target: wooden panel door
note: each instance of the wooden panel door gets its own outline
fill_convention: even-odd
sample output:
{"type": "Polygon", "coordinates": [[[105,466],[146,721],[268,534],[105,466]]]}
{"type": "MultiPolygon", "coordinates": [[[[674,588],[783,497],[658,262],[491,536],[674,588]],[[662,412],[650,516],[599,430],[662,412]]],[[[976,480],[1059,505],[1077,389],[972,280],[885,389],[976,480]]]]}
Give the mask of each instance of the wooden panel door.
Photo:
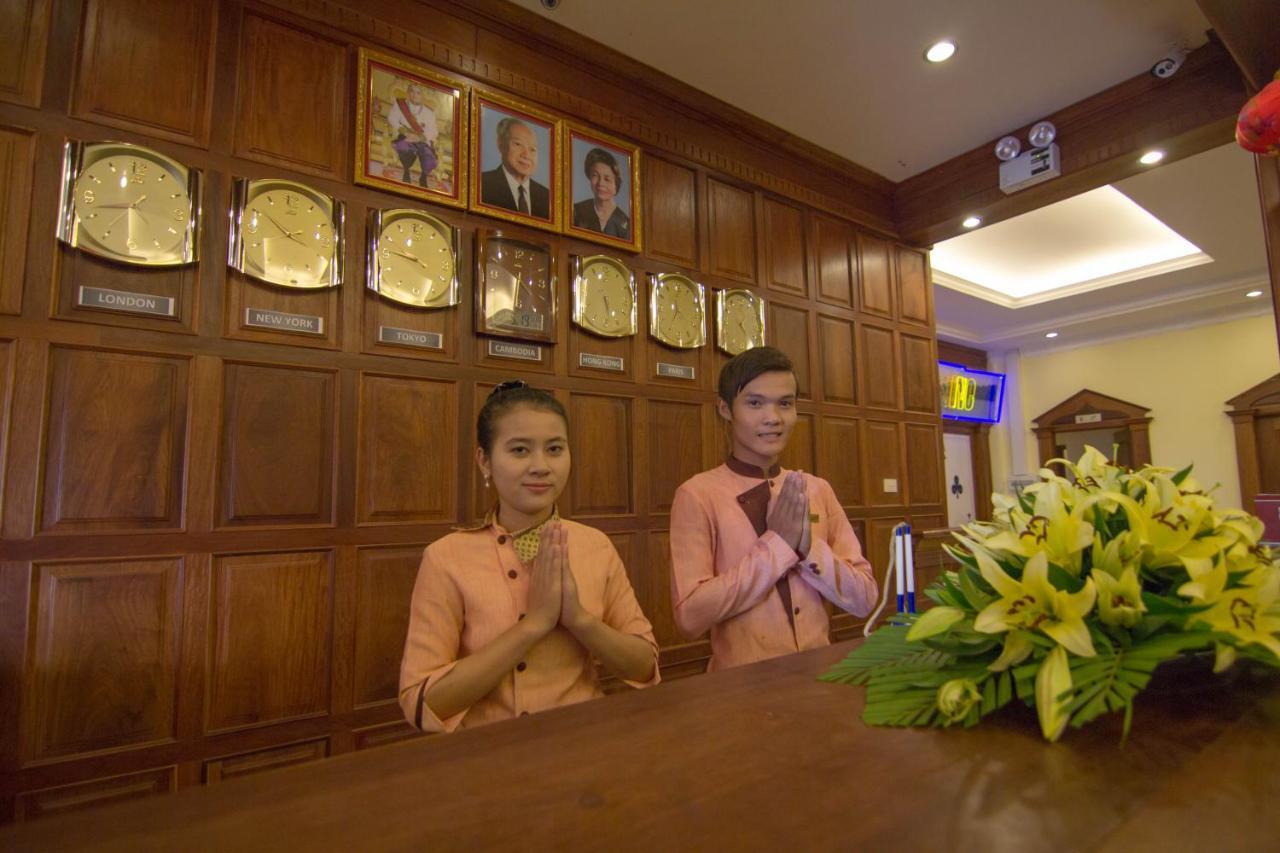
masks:
{"type": "Polygon", "coordinates": [[[224,369],[221,457],[219,466],[220,522],[224,526],[326,524],[333,522],[335,372],[269,365],[230,363],[224,369]]]}
{"type": "Polygon", "coordinates": [[[707,208],[710,260],[710,271],[714,274],[746,283],[754,283],[756,279],[756,225],[754,195],[749,191],[709,178],[707,182],[708,203],[707,208]]]}
{"type": "Polygon", "coordinates": [[[769,289],[802,297],[807,295],[806,254],[803,211],[796,207],[771,198],[765,198],[763,202],[765,236],[766,284],[769,289]]]}
{"type": "Polygon", "coordinates": [[[179,529],[182,524],[189,360],[55,346],[51,351],[40,530],[62,532],[136,532],[140,530],[179,529]]]}
{"type": "Polygon", "coordinates": [[[652,156],[645,156],[642,161],[645,183],[644,189],[645,217],[645,250],[647,255],[692,269],[698,268],[698,235],[697,174],[692,170],[652,156]]]}
{"type": "Polygon", "coordinates": [[[211,2],[171,2],[167,0],[87,0],[74,103],[75,114],[91,120],[198,145],[207,145],[211,104],[213,50],[219,4],[211,2]]]}
{"type": "Polygon", "coordinates": [[[362,374],[360,392],[359,451],[357,462],[357,496],[358,518],[361,523],[420,523],[456,520],[455,475],[459,450],[457,444],[457,388],[455,383],[408,377],[362,374]]]}
{"type": "Polygon", "coordinates": [[[48,759],[126,746],[169,741],[175,736],[175,718],[182,562],[178,557],[44,564],[33,567],[33,603],[26,679],[23,754],[29,760],[48,759]]]}
{"type": "Polygon", "coordinates": [[[859,233],[857,241],[860,266],[860,310],[887,318],[893,318],[894,305],[890,246],[887,241],[864,233],[859,233]]]}
{"type": "Polygon", "coordinates": [[[249,12],[243,20],[235,146],[238,155],[291,169],[325,176],[344,177],[348,136],[347,113],[350,91],[347,72],[348,54],[345,45],[249,12]]]}
{"type": "Polygon", "coordinates": [[[325,714],[329,707],[333,570],[333,554],[328,550],[291,553],[247,554],[215,557],[213,585],[212,642],[206,690],[206,732],[214,732],[325,714]]]}

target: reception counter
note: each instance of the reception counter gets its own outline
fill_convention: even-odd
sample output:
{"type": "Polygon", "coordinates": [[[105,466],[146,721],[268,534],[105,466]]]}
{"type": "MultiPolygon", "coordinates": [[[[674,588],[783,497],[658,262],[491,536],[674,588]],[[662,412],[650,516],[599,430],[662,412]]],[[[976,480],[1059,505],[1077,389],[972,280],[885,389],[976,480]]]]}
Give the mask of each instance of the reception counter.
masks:
{"type": "Polygon", "coordinates": [[[821,683],[815,677],[854,646],[845,644],[694,678],[457,734],[422,739],[221,784],[0,830],[2,850],[361,850],[595,849],[604,850],[1233,850],[1277,849],[1280,835],[1280,678],[1240,673],[1206,690],[1204,675],[1157,685],[1140,697],[1129,742],[1119,747],[1119,720],[1106,720],[1047,745],[1040,738],[1033,711],[1019,704],[974,730],[871,729],[860,721],[865,689],[821,683]]]}

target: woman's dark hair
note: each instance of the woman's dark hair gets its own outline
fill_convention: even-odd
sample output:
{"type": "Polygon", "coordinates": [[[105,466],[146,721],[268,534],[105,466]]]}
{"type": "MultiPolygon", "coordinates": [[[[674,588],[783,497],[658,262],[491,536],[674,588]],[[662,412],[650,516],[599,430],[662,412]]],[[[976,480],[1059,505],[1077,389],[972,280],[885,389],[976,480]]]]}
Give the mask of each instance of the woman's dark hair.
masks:
{"type": "Polygon", "coordinates": [[[794,374],[792,362],[786,354],[773,347],[763,346],[746,350],[731,359],[722,367],[718,379],[718,395],[732,409],[734,399],[742,388],[761,375],[770,372],[789,372],[794,374]]]}
{"type": "Polygon", "coordinates": [[[592,167],[597,164],[602,163],[609,167],[614,172],[616,189],[621,191],[622,187],[621,171],[616,159],[611,153],[601,148],[592,148],[587,154],[584,161],[584,173],[590,178],[592,167]]]}
{"type": "Polygon", "coordinates": [[[508,380],[494,387],[478,415],[476,427],[476,441],[486,454],[491,454],[495,434],[495,426],[500,418],[511,409],[519,405],[526,405],[558,415],[565,423],[567,428],[568,421],[567,414],[562,404],[549,392],[531,387],[522,380],[508,380]]]}

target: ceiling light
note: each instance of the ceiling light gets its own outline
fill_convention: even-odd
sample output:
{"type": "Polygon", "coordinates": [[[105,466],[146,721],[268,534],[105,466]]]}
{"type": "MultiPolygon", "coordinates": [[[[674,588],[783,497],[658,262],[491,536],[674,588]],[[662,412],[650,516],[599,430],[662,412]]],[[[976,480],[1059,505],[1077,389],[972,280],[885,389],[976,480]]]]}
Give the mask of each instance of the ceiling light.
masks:
{"type": "Polygon", "coordinates": [[[1017,137],[1009,135],[1002,138],[997,142],[994,151],[998,159],[1002,161],[1008,161],[1017,157],[1021,150],[1021,143],[1017,137]]]}
{"type": "Polygon", "coordinates": [[[964,228],[971,229],[979,226],[982,222],[981,217],[974,215],[968,217],[962,221],[962,225],[964,228]]]}
{"type": "Polygon", "coordinates": [[[1045,338],[1052,339],[1058,337],[1059,333],[1055,331],[1052,331],[1045,334],[1045,338]]]}
{"type": "Polygon", "coordinates": [[[1161,161],[1165,155],[1163,151],[1159,150],[1152,150],[1145,153],[1139,158],[1139,162],[1144,165],[1153,165],[1161,161]]]}
{"type": "Polygon", "coordinates": [[[1028,141],[1033,148],[1044,148],[1049,146],[1053,142],[1056,137],[1056,128],[1050,121],[1041,121],[1034,125],[1029,132],[1028,137],[1028,141]]]}
{"type": "Polygon", "coordinates": [[[941,63],[951,58],[955,53],[957,48],[953,41],[946,40],[942,40],[929,47],[925,54],[926,60],[932,63],[941,63]]]}
{"type": "Polygon", "coordinates": [[[1246,297],[1251,298],[1257,298],[1263,296],[1263,291],[1256,289],[1250,291],[1246,293],[1246,297]]]}

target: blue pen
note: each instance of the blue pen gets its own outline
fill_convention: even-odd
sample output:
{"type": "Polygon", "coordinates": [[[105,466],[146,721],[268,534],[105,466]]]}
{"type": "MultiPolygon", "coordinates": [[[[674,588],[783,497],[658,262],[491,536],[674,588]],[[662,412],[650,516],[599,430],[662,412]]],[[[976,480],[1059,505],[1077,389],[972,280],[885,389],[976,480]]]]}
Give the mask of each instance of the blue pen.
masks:
{"type": "Polygon", "coordinates": [[[909,524],[905,527],[904,544],[904,549],[907,561],[906,572],[906,584],[907,608],[909,613],[916,613],[915,588],[914,557],[912,545],[911,528],[909,524]]]}

